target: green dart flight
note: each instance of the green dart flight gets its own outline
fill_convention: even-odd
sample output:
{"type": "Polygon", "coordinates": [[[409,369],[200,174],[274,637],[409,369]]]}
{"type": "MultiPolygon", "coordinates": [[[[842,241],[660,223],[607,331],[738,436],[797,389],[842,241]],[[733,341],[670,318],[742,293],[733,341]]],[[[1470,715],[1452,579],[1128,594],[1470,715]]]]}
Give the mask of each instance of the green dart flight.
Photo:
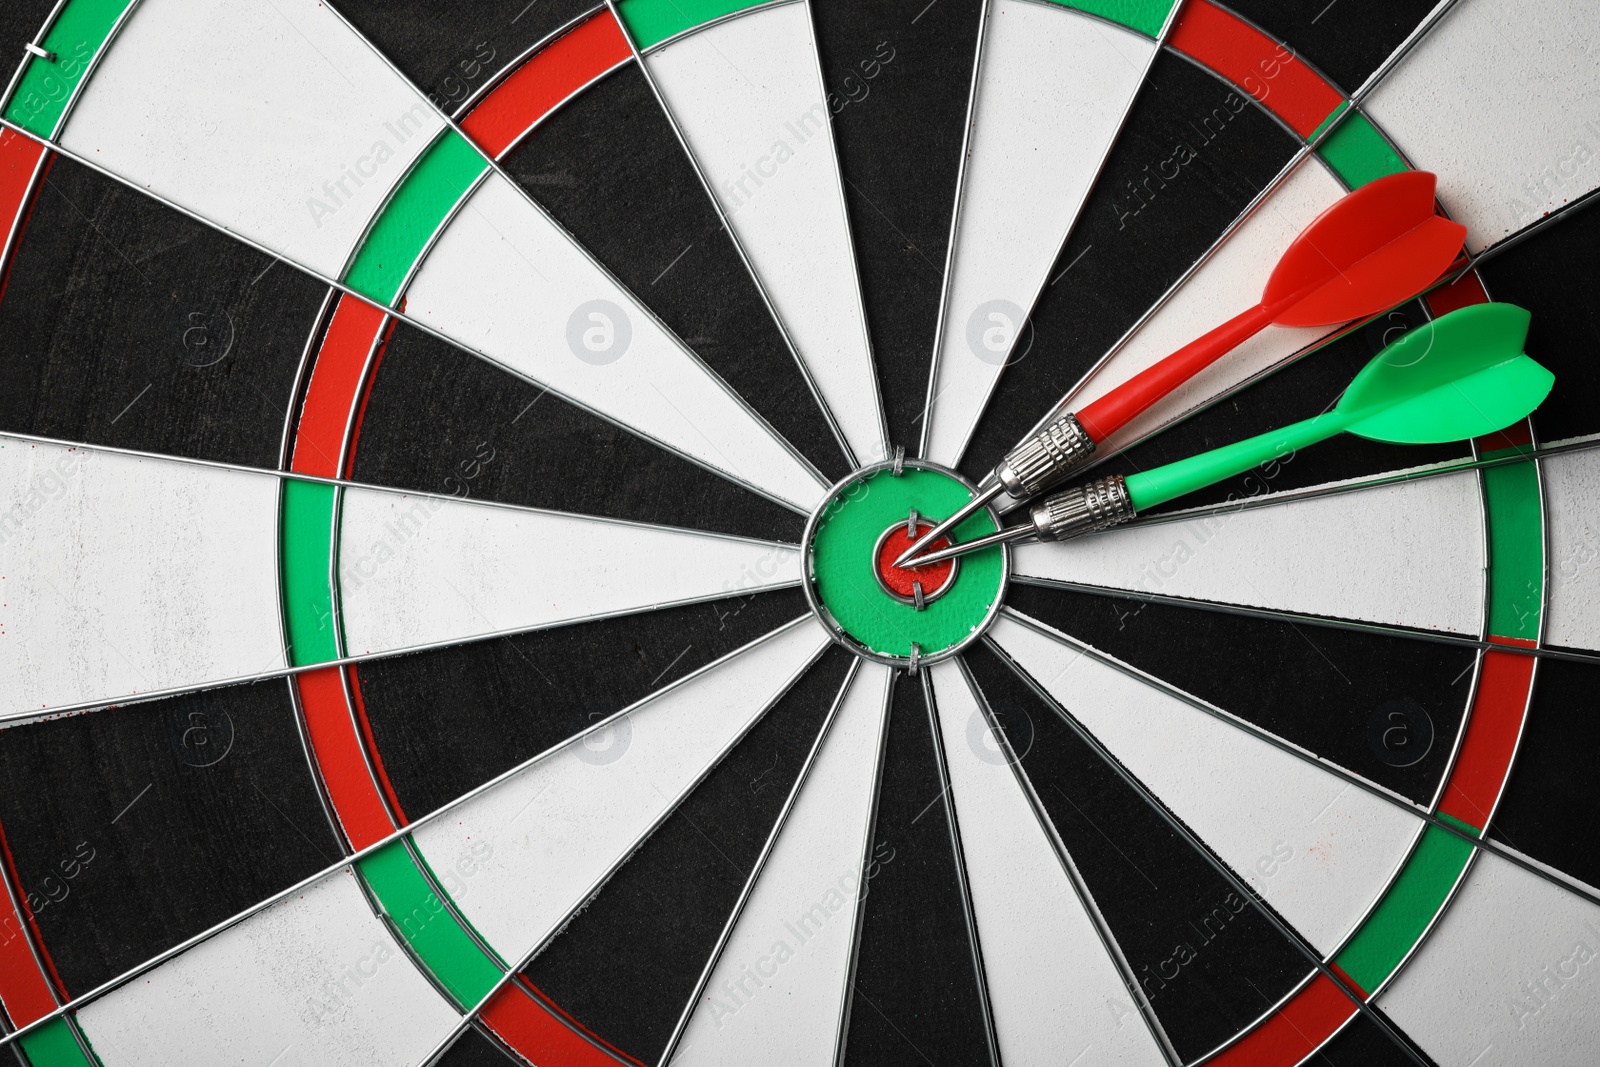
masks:
{"type": "Polygon", "coordinates": [[[1123,523],[1143,511],[1345,432],[1378,441],[1401,444],[1439,443],[1473,438],[1498,431],[1530,414],[1551,391],[1555,376],[1523,352],[1531,313],[1512,304],[1490,303],[1460,309],[1419,328],[1384,349],[1358,373],[1332,410],[1307,420],[1128,477],[1111,476],[1055,494],[1030,509],[1030,523],[914,558],[907,566],[915,567],[971,552],[990,544],[1028,539],[1061,540],[1123,523]]]}

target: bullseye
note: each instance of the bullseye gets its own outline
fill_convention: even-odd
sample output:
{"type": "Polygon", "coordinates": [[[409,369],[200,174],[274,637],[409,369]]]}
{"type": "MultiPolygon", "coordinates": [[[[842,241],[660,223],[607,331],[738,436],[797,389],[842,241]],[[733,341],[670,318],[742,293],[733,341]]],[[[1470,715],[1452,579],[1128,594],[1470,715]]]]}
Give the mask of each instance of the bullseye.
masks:
{"type": "MultiPolygon", "coordinates": [[[[894,562],[917,538],[927,533],[934,525],[933,521],[909,517],[888,528],[879,539],[874,551],[874,571],[880,585],[889,594],[902,602],[917,604],[920,596],[923,606],[945,592],[952,586],[960,560],[946,560],[919,567],[898,567],[894,562]]],[[[930,551],[950,544],[949,538],[941,537],[930,544],[930,551]]]]}
{"type": "MultiPolygon", "coordinates": [[[[981,636],[998,613],[1010,562],[1007,545],[965,554],[960,559],[899,568],[894,561],[939,521],[970,500],[976,489],[953,472],[925,461],[901,458],[866,467],[835,485],[811,517],[802,539],[806,554],[806,595],[812,609],[837,640],[863,657],[909,669],[946,659],[981,636]]],[[[998,514],[986,507],[956,526],[949,543],[988,535],[999,528],[998,514]]]]}

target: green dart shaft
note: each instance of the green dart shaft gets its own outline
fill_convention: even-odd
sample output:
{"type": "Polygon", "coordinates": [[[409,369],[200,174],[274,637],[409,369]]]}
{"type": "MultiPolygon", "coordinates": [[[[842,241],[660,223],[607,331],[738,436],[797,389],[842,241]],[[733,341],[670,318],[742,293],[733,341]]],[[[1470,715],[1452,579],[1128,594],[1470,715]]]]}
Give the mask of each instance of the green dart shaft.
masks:
{"type": "Polygon", "coordinates": [[[1335,410],[1188,458],[1127,477],[1126,484],[1134,509],[1142,511],[1275,460],[1340,433],[1359,417],[1335,410]]]}

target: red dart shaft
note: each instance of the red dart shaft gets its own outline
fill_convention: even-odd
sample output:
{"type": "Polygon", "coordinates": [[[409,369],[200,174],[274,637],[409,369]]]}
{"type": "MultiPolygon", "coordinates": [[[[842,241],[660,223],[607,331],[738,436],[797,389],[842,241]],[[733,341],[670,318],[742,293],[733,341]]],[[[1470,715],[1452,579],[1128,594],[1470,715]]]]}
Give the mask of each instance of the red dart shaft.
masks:
{"type": "Polygon", "coordinates": [[[1098,444],[1209,365],[1249,339],[1272,321],[1272,310],[1261,303],[1218,326],[1136,375],[1075,414],[1084,431],[1098,444]]]}

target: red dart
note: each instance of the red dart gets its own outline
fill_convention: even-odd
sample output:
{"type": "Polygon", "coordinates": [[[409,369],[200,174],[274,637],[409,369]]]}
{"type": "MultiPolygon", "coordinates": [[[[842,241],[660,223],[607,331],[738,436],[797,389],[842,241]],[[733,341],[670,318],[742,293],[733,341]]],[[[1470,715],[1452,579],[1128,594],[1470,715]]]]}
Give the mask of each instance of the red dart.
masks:
{"type": "Polygon", "coordinates": [[[1062,414],[1010,452],[994,472],[995,481],[955,514],[926,533],[895,562],[903,566],[930,543],[1005,490],[1017,497],[1031,496],[1087,461],[1099,444],[1199,372],[1271,324],[1288,327],[1332,326],[1374,315],[1405,301],[1427,288],[1453,263],[1465,243],[1466,228],[1434,213],[1435,174],[1424,171],[1407,171],[1383,177],[1345,195],[1310,223],[1292,242],[1270,275],[1260,302],[1141,372],[1078,412],[1062,414]]]}
{"type": "Polygon", "coordinates": [[[1434,213],[1435,174],[1411,170],[1383,177],[1344,196],[1315,219],[1290,245],[1269,277],[1260,303],[1225,322],[1122,384],[1078,413],[1078,421],[1094,442],[1101,442],[1199,372],[1270,324],[1288,327],[1331,326],[1376,314],[1411,298],[1439,277],[1462,249],[1467,228],[1434,213]]]}

